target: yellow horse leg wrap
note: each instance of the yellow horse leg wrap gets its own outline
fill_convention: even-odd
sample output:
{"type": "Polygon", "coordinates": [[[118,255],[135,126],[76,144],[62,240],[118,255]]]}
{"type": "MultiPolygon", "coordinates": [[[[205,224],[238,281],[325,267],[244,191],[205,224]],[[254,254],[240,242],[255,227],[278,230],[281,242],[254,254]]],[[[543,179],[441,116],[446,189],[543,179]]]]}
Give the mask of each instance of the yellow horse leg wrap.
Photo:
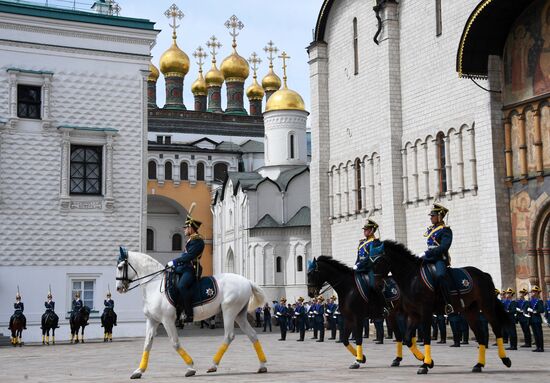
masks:
{"type": "Polygon", "coordinates": [[[46,343],[49,343],[49,336],[46,336],[46,343]]]}
{"type": "Polygon", "coordinates": [[[484,345],[479,345],[478,359],[478,363],[484,366],[485,366],[486,358],[486,346],[484,345]]]}
{"type": "Polygon", "coordinates": [[[398,358],[402,358],[403,356],[402,346],[403,346],[402,342],[397,342],[396,345],[396,353],[398,358]]]}
{"type": "Polygon", "coordinates": [[[43,335],[42,337],[42,341],[44,344],[45,340],[45,335],[43,335]]]}
{"type": "Polygon", "coordinates": [[[214,355],[213,360],[216,365],[219,364],[224,354],[228,348],[230,346],[226,343],[222,343],[222,344],[219,348],[216,354],[214,355]]]}
{"type": "Polygon", "coordinates": [[[259,340],[256,340],[253,344],[253,346],[255,350],[259,360],[261,363],[265,363],[267,360],[259,340]]]}
{"type": "Polygon", "coordinates": [[[52,336],[52,342],[55,342],[55,336],[52,336]]]}
{"type": "Polygon", "coordinates": [[[357,345],[356,348],[357,349],[356,354],[356,360],[362,362],[363,358],[363,356],[362,345],[357,345]]]}
{"type": "Polygon", "coordinates": [[[431,345],[426,345],[424,346],[425,350],[424,363],[426,364],[430,364],[432,363],[431,352],[431,345]]]}
{"type": "Polygon", "coordinates": [[[109,339],[112,340],[112,333],[109,334],[109,339]]]}
{"type": "Polygon", "coordinates": [[[140,370],[144,371],[147,369],[149,357],[149,351],[143,351],[142,358],[139,367],[140,370]]]}
{"type": "Polygon", "coordinates": [[[498,354],[501,359],[506,357],[506,355],[503,343],[503,339],[501,338],[497,338],[498,354]]]}
{"type": "Polygon", "coordinates": [[[346,347],[349,352],[354,356],[358,356],[357,355],[355,348],[350,344],[349,343],[346,347]]]}
{"type": "Polygon", "coordinates": [[[418,348],[416,342],[416,337],[413,337],[412,340],[412,344],[409,349],[413,354],[417,360],[423,361],[424,360],[424,356],[420,350],[418,348]]]}
{"type": "Polygon", "coordinates": [[[193,364],[193,360],[187,352],[182,348],[178,348],[177,352],[182,358],[185,362],[186,364],[191,365],[193,364]]]}

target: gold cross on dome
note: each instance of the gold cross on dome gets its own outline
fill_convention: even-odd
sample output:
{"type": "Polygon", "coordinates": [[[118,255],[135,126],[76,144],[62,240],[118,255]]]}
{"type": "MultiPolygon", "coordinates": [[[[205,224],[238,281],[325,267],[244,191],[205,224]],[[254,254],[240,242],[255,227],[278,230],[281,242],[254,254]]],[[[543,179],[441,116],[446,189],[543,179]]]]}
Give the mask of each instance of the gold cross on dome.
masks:
{"type": "Polygon", "coordinates": [[[179,9],[175,3],[174,3],[166,10],[164,14],[168,19],[172,18],[172,24],[169,23],[169,25],[173,30],[173,34],[171,38],[176,39],[177,35],[176,34],[176,29],[179,28],[179,24],[176,23],[177,20],[180,20],[185,16],[183,12],[179,9]]]}
{"type": "Polygon", "coordinates": [[[224,24],[227,29],[233,30],[229,32],[233,39],[233,45],[232,43],[233,48],[236,48],[236,38],[239,34],[240,33],[236,31],[238,30],[240,31],[244,28],[244,24],[238,19],[236,15],[232,15],[224,24]]]}
{"type": "Polygon", "coordinates": [[[273,66],[274,53],[275,55],[277,54],[279,50],[274,44],[271,39],[263,49],[265,53],[268,55],[268,59],[270,63],[270,68],[274,67],[273,66]]]}
{"type": "Polygon", "coordinates": [[[283,75],[284,87],[287,87],[287,77],[286,70],[287,66],[286,64],[286,60],[291,58],[292,57],[288,56],[286,52],[284,50],[280,56],[277,56],[283,60],[283,75]]]}
{"type": "Polygon", "coordinates": [[[258,68],[258,66],[262,61],[256,53],[257,52],[253,52],[248,60],[249,64],[250,63],[254,73],[254,78],[256,77],[256,73],[258,68]]]}
{"type": "Polygon", "coordinates": [[[193,54],[193,55],[198,61],[196,62],[199,67],[199,72],[202,72],[202,67],[204,63],[203,61],[207,56],[206,52],[204,50],[200,45],[195,51],[193,54]]]}
{"type": "Polygon", "coordinates": [[[212,62],[214,63],[216,62],[216,58],[217,50],[221,48],[223,46],[222,45],[216,37],[215,35],[212,35],[208,41],[206,42],[206,46],[210,49],[210,53],[212,57],[212,62]]]}

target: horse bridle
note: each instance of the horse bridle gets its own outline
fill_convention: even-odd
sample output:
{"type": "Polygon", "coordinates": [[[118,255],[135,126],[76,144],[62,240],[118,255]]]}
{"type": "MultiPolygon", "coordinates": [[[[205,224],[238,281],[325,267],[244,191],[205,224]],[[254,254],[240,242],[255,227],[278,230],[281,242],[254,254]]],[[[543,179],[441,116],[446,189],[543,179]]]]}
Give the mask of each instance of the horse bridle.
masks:
{"type": "MultiPolygon", "coordinates": [[[[340,284],[343,281],[339,281],[334,284],[335,285],[331,285],[327,282],[324,282],[320,289],[319,288],[319,293],[316,294],[317,296],[322,295],[327,291],[332,288],[333,289],[340,284]]],[[[319,263],[315,262],[315,267],[314,269],[309,271],[308,274],[311,272],[311,273],[315,273],[319,272],[318,268],[318,264],[319,263]]],[[[309,283],[307,283],[307,287],[309,288],[311,287],[316,288],[316,286],[314,286],[309,283]]]]}
{"type": "Polygon", "coordinates": [[[151,277],[151,279],[131,287],[126,287],[126,292],[130,291],[140,286],[148,283],[154,279],[158,275],[164,272],[167,269],[165,268],[157,271],[146,275],[139,278],[137,270],[131,265],[127,257],[123,261],[123,266],[122,277],[116,277],[115,279],[121,281],[125,283],[129,286],[131,283],[140,281],[146,278],[151,277]],[[135,273],[137,278],[131,279],[128,276],[128,270],[129,266],[135,273]]]}

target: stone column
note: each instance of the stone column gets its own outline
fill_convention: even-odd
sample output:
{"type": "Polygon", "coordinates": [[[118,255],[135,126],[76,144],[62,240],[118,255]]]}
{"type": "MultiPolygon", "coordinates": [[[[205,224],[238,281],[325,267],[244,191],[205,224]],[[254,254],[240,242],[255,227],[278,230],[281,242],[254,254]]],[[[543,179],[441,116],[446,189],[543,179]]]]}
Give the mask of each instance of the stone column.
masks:
{"type": "Polygon", "coordinates": [[[329,192],[328,196],[329,202],[329,211],[328,218],[331,219],[334,217],[334,197],[333,192],[334,194],[333,181],[333,172],[331,171],[329,172],[328,173],[328,180],[329,192]]]}
{"type": "Polygon", "coordinates": [[[456,134],[457,140],[458,162],[457,162],[459,183],[458,187],[458,191],[463,197],[465,188],[464,185],[464,170],[463,147],[463,143],[462,130],[459,130],[456,134]]]}
{"type": "Polygon", "coordinates": [[[423,169],[424,181],[425,191],[424,198],[427,205],[429,202],[430,195],[429,180],[429,175],[428,154],[428,146],[427,142],[423,143],[422,143],[424,155],[424,171],[423,169]]]}
{"type": "Polygon", "coordinates": [[[403,204],[405,205],[407,204],[409,200],[408,189],[408,179],[407,158],[407,152],[406,148],[401,150],[402,161],[403,167],[403,174],[402,178],[403,182],[403,204]]]}
{"type": "Polygon", "coordinates": [[[445,150],[445,161],[446,179],[446,183],[447,187],[446,194],[447,198],[450,199],[452,195],[453,186],[452,169],[452,165],[450,141],[450,136],[446,135],[444,140],[445,150]]]}
{"type": "Polygon", "coordinates": [[[525,113],[518,116],[519,128],[519,151],[520,173],[520,178],[526,179],[528,175],[527,158],[526,130],[525,123],[525,113]]]}
{"type": "Polygon", "coordinates": [[[419,200],[419,187],[418,160],[418,149],[416,144],[413,148],[413,169],[414,191],[414,203],[417,204],[419,200]]]}
{"type": "Polygon", "coordinates": [[[361,170],[361,185],[360,185],[362,200],[361,213],[367,212],[366,211],[366,175],[365,164],[365,160],[364,160],[360,162],[361,170]]]}
{"type": "Polygon", "coordinates": [[[434,147],[434,184],[435,188],[434,193],[434,200],[438,200],[442,194],[441,185],[440,181],[441,177],[442,168],[440,167],[439,154],[438,141],[436,137],[432,140],[434,147]]]}
{"type": "Polygon", "coordinates": [[[470,152],[471,154],[470,161],[472,177],[472,183],[471,188],[474,195],[477,194],[478,185],[477,178],[477,161],[475,151],[475,132],[474,127],[473,127],[468,130],[470,141],[470,152]]]}
{"type": "Polygon", "coordinates": [[[506,163],[506,178],[509,182],[513,180],[513,152],[512,147],[511,130],[512,130],[510,117],[506,117],[508,118],[503,119],[504,125],[505,151],[504,149],[505,155],[506,163]]]}
{"type": "Polygon", "coordinates": [[[535,105],[536,109],[535,108],[533,112],[534,126],[534,143],[535,163],[537,176],[540,177],[543,175],[543,155],[542,138],[540,118],[540,110],[538,109],[538,105],[535,105]]]}
{"type": "Polygon", "coordinates": [[[370,192],[369,211],[371,212],[375,210],[376,204],[375,183],[374,159],[372,156],[369,160],[370,175],[369,186],[370,192]]]}

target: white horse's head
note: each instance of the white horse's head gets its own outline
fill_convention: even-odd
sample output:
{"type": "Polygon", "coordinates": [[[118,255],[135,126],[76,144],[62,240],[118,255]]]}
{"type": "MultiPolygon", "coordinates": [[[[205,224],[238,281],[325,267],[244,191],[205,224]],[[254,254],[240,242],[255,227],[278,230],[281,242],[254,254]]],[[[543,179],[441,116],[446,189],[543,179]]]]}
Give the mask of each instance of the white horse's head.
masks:
{"type": "Polygon", "coordinates": [[[137,278],[137,272],[131,264],[129,260],[129,253],[125,246],[120,246],[120,254],[117,262],[116,281],[116,288],[119,293],[124,293],[128,291],[130,284],[133,280],[137,278]]]}

